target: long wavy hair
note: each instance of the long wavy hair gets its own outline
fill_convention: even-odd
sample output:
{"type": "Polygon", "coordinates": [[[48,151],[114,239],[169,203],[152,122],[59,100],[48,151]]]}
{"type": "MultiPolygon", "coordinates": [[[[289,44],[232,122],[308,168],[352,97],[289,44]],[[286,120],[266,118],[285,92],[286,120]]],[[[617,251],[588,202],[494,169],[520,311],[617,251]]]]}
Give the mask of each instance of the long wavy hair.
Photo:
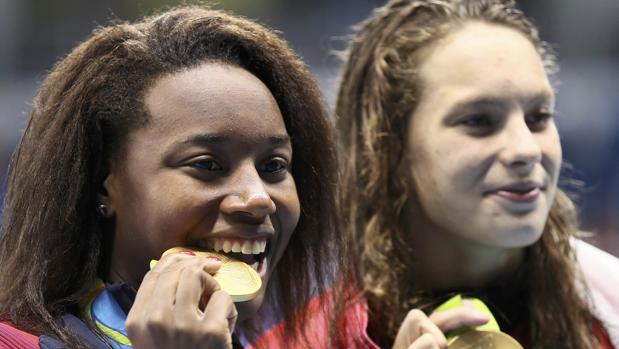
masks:
{"type": "Polygon", "coordinates": [[[302,209],[299,223],[277,268],[274,304],[286,320],[286,335],[296,339],[304,320],[304,313],[295,311],[317,291],[323,292],[335,265],[326,260],[336,256],[341,236],[337,230],[335,200],[337,177],[334,131],[316,83],[301,60],[282,39],[263,26],[239,17],[197,6],[175,8],[133,23],[124,22],[96,29],[90,37],[56,65],[43,82],[35,99],[25,132],[12,159],[0,235],[0,315],[20,328],[38,334],[53,335],[74,347],[82,344],[60,323],[59,316],[67,312],[76,313],[82,287],[96,277],[107,279],[113,228],[106,226],[96,213],[96,196],[113,163],[124,156],[127,135],[150,122],[143,101],[145,91],[159,77],[207,62],[219,62],[244,68],[260,79],[271,91],[282,113],[295,156],[292,169],[302,209]]]}
{"type": "MultiPolygon", "coordinates": [[[[549,75],[556,70],[554,54],[539,38],[537,29],[515,5],[514,0],[394,0],[375,10],[372,16],[361,24],[347,54],[347,61],[341,77],[336,109],[344,159],[343,182],[340,201],[349,232],[357,242],[356,253],[360,267],[358,277],[366,294],[372,315],[370,325],[373,336],[387,344],[392,343],[402,320],[411,308],[419,308],[433,302],[415,288],[414,275],[407,256],[415,252],[407,245],[400,223],[404,205],[414,194],[401,168],[408,121],[416,107],[422,87],[418,77],[419,51],[458,29],[466,22],[479,21],[509,27],[525,35],[536,48],[549,75]]],[[[578,234],[574,206],[565,193],[559,190],[551,209],[541,239],[527,249],[524,266],[527,283],[526,289],[532,342],[538,348],[562,347],[575,349],[596,347],[592,334],[593,317],[588,307],[588,301],[580,296],[576,286],[582,284],[569,238],[578,234]]]]}

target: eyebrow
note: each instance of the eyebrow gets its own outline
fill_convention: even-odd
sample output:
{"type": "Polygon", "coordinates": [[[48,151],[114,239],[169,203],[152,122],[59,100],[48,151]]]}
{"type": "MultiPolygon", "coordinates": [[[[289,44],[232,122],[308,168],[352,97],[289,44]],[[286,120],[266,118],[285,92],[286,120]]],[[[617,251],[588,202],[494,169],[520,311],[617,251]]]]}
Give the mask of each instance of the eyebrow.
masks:
{"type": "Polygon", "coordinates": [[[273,136],[269,136],[268,139],[270,145],[276,146],[288,144],[291,142],[290,139],[291,138],[287,135],[277,135],[273,136]]]}
{"type": "Polygon", "coordinates": [[[182,145],[197,145],[204,146],[220,144],[224,143],[230,138],[221,134],[211,133],[209,134],[196,134],[191,136],[185,140],[179,143],[182,145]]]}
{"type": "MultiPolygon", "coordinates": [[[[450,115],[450,119],[458,114],[458,112],[464,109],[479,108],[501,108],[505,107],[504,99],[497,96],[476,96],[458,102],[449,108],[447,115],[450,115]]],[[[536,107],[544,105],[552,102],[554,98],[552,92],[541,92],[535,93],[519,98],[519,101],[523,102],[526,106],[527,110],[536,107]]]]}
{"type": "MultiPolygon", "coordinates": [[[[179,143],[182,145],[191,145],[204,146],[219,145],[230,141],[231,137],[227,135],[219,133],[206,133],[204,134],[196,134],[191,136],[185,140],[179,143]]],[[[286,133],[281,135],[273,135],[267,137],[268,143],[273,146],[278,146],[288,144],[290,143],[290,138],[286,133]]]]}

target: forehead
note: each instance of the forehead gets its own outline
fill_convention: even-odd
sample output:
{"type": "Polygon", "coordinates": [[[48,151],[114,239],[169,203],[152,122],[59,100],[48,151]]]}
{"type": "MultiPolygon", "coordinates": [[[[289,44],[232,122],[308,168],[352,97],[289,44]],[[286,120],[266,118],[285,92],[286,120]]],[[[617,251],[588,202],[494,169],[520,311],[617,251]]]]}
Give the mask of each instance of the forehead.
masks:
{"type": "Polygon", "coordinates": [[[422,52],[419,73],[423,88],[423,95],[433,94],[437,95],[454,94],[460,95],[475,94],[492,94],[501,96],[524,97],[532,94],[552,96],[552,90],[540,57],[532,43],[521,33],[508,27],[480,22],[469,22],[422,52]]]}
{"type": "Polygon", "coordinates": [[[255,76],[242,68],[216,63],[206,63],[197,67],[170,74],[160,78],[146,91],[144,103],[150,117],[147,129],[154,133],[170,134],[171,132],[182,133],[198,133],[202,132],[228,134],[242,133],[246,137],[257,137],[286,132],[284,122],[277,103],[268,88],[255,76]]]}

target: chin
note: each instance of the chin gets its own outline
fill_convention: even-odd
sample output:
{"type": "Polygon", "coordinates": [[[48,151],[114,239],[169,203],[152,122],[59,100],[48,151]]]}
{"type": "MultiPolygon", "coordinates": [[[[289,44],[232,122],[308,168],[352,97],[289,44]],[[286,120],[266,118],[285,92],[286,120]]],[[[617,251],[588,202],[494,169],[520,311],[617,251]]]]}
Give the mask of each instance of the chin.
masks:
{"type": "Polygon", "coordinates": [[[234,303],[238,313],[237,321],[240,322],[245,321],[249,319],[255,315],[261,306],[263,302],[264,296],[264,287],[253,300],[242,302],[234,303]]]}
{"type": "Polygon", "coordinates": [[[531,226],[521,226],[517,227],[513,227],[505,229],[498,229],[502,232],[497,237],[496,245],[505,248],[526,248],[536,243],[540,239],[543,232],[543,227],[531,226]]]}

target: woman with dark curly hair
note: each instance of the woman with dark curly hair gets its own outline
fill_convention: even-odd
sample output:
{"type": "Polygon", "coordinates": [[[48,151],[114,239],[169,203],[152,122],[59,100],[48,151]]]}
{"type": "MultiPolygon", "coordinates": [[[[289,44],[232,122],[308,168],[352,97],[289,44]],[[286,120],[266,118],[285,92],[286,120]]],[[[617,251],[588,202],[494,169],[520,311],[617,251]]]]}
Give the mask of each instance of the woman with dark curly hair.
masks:
{"type": "Polygon", "coordinates": [[[335,149],[332,131],[318,88],[302,62],[281,39],[267,29],[248,20],[200,7],[183,7],[134,22],[102,27],[55,66],[40,87],[24,134],[11,162],[0,243],[0,347],[26,347],[169,348],[229,348],[250,341],[265,324],[265,316],[278,316],[287,321],[280,339],[285,343],[306,343],[300,330],[305,315],[296,311],[316,292],[322,292],[335,265],[327,261],[337,257],[341,238],[337,230],[334,194],[336,180],[335,149]],[[233,304],[230,296],[221,290],[212,275],[221,267],[221,262],[188,254],[173,254],[160,258],[163,252],[174,246],[205,248],[251,263],[262,279],[262,287],[254,300],[233,304]],[[149,271],[150,260],[161,260],[149,271]]]}
{"type": "Polygon", "coordinates": [[[345,161],[342,206],[357,247],[360,286],[367,301],[368,336],[382,347],[407,348],[445,348],[450,331],[464,326],[477,327],[490,321],[490,317],[470,304],[441,312],[434,309],[455,295],[482,299],[490,308],[501,329],[517,339],[523,347],[548,348],[619,348],[619,284],[616,259],[576,239],[578,234],[573,203],[557,186],[562,159],[561,147],[553,116],[555,95],[549,79],[556,66],[553,56],[540,40],[536,29],[511,0],[394,0],[378,9],[362,24],[351,45],[340,86],[336,108],[345,161]]]}

